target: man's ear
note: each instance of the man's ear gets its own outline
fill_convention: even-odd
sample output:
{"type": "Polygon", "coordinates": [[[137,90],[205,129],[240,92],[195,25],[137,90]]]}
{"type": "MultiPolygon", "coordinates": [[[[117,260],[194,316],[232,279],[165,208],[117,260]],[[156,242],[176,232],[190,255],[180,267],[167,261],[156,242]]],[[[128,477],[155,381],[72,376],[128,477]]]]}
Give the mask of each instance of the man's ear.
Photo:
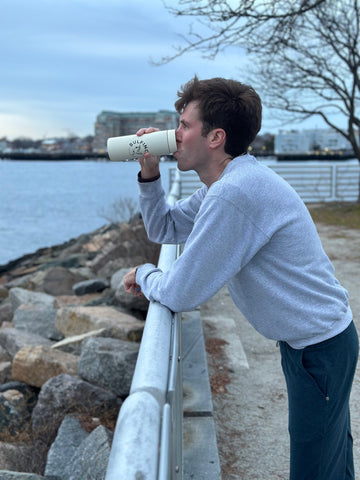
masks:
{"type": "Polygon", "coordinates": [[[214,148],[215,149],[225,145],[226,137],[226,131],[220,128],[216,128],[209,132],[209,140],[210,148],[214,148]]]}

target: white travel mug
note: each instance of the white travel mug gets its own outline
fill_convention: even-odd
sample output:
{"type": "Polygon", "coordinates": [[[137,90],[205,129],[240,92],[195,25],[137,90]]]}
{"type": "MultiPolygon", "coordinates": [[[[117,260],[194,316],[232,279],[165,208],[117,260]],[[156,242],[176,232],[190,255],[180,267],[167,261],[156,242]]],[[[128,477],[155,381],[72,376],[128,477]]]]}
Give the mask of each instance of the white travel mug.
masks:
{"type": "Polygon", "coordinates": [[[109,157],[111,161],[125,161],[131,159],[142,157],[146,152],[156,156],[168,155],[176,152],[177,148],[175,134],[175,130],[166,130],[164,131],[157,131],[139,136],[135,135],[112,137],[107,139],[107,149],[109,157]]]}

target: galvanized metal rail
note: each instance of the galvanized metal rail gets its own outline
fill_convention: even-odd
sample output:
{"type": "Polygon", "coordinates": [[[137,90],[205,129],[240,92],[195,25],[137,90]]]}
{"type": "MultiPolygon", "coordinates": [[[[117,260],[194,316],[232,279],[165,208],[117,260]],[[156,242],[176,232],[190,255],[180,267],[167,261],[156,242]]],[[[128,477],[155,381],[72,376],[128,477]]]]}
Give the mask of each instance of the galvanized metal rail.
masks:
{"type": "MultiPolygon", "coordinates": [[[[129,396],[122,405],[117,422],[105,480],[182,480],[182,395],[181,328],[181,314],[175,314],[164,306],[156,302],[151,302],[149,308],[129,396]]],[[[179,247],[175,245],[162,245],[158,266],[164,271],[168,270],[179,254],[179,247]]],[[[172,181],[172,187],[168,196],[168,203],[173,204],[180,196],[180,177],[178,173],[172,181]]]]}
{"type": "MultiPolygon", "coordinates": [[[[287,162],[271,160],[261,160],[262,163],[272,169],[286,180],[298,193],[305,203],[321,202],[348,201],[357,201],[359,197],[359,178],[360,172],[359,161],[355,160],[333,161],[292,161],[287,162]]],[[[181,197],[185,197],[191,195],[196,189],[201,187],[202,183],[195,172],[190,171],[188,172],[181,172],[181,197]]],[[[170,169],[170,180],[177,174],[175,168],[170,169]]]]}

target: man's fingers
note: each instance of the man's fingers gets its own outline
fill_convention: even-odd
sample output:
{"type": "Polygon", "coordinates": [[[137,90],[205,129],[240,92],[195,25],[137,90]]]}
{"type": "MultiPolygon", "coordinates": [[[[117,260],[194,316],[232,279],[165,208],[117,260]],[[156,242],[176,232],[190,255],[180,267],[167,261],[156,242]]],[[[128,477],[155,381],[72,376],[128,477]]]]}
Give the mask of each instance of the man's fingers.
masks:
{"type": "Polygon", "coordinates": [[[144,134],[151,133],[157,131],[159,131],[159,128],[151,127],[147,127],[145,128],[140,128],[136,133],[136,135],[140,136],[144,134]]]}

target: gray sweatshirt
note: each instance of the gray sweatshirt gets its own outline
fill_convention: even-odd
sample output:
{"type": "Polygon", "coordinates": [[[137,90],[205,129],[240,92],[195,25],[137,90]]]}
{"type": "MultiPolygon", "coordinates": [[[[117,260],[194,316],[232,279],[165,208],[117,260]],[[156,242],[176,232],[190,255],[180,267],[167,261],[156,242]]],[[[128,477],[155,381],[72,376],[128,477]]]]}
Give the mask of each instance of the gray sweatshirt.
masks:
{"type": "Polygon", "coordinates": [[[173,311],[190,311],[209,299],[222,287],[226,285],[235,304],[255,329],[268,338],[285,341],[297,349],[331,338],[344,330],[352,321],[347,292],[334,277],[334,268],[324,251],[315,226],[305,205],[293,188],[276,173],[248,154],[234,159],[229,163],[220,178],[208,188],[204,186],[187,199],[179,201],[174,207],[170,207],[166,202],[160,179],[153,182],[140,183],[140,203],[144,221],[150,240],[159,243],[185,243],[183,254],[175,262],[169,271],[163,272],[150,263],[138,267],[136,278],[144,295],[150,300],[160,302],[173,311]]]}

